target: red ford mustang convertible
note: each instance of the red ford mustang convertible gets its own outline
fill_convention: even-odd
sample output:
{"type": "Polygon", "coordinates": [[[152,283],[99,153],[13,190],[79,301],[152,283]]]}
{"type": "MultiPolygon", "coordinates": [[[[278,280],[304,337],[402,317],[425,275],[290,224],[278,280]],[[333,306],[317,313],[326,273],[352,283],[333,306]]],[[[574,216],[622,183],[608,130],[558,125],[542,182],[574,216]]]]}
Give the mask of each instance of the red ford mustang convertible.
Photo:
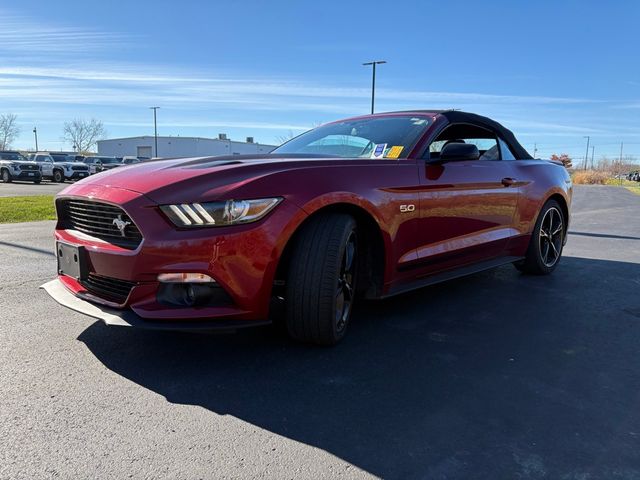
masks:
{"type": "Polygon", "coordinates": [[[345,334],[357,298],[379,299],[510,262],[527,274],[550,274],[559,262],[567,232],[572,190],[570,178],[562,164],[532,158],[509,131],[489,118],[458,111],[411,111],[369,115],[326,124],[294,138],[267,155],[158,160],[124,167],[79,181],[61,192],[56,199],[58,219],[55,234],[59,277],[43,286],[58,303],[111,324],[167,329],[232,329],[279,320],[296,340],[327,345],[337,343],[345,334]]]}

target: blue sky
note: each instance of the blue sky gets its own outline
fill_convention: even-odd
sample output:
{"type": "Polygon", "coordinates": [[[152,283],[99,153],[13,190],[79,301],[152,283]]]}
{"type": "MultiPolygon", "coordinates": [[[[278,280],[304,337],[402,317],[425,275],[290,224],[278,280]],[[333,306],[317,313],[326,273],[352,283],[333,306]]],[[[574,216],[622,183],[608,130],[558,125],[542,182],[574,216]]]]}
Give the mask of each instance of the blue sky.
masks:
{"type": "Polygon", "coordinates": [[[110,137],[153,134],[152,113],[147,107],[157,104],[160,135],[213,136],[222,131],[239,140],[250,135],[268,144],[291,131],[298,133],[320,122],[368,112],[371,72],[360,63],[376,58],[389,61],[379,68],[376,111],[416,108],[458,108],[490,116],[512,129],[530,152],[536,142],[540,157],[566,151],[577,159],[585,154],[585,135],[591,135],[597,160],[601,155],[618,156],[621,141],[625,142],[625,153],[640,156],[640,63],[638,59],[640,2],[630,1],[408,1],[200,1],[43,1],[23,0],[16,2],[0,1],[0,113],[16,113],[23,130],[15,146],[33,149],[33,125],[38,127],[40,147],[53,150],[71,147],[61,142],[62,124],[74,117],[102,119],[110,137]]]}

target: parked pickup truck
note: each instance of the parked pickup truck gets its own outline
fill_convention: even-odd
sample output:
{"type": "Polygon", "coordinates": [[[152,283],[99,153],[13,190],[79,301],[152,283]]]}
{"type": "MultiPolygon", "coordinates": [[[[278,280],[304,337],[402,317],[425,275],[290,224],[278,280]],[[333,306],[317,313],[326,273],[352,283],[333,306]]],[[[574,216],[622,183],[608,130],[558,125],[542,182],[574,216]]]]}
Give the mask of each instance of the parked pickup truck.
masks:
{"type": "Polygon", "coordinates": [[[87,165],[78,161],[66,154],[51,154],[48,152],[37,152],[29,157],[40,165],[43,178],[48,178],[58,183],[62,183],[66,180],[81,179],[89,176],[89,169],[87,165]]]}
{"type": "Polygon", "coordinates": [[[9,183],[15,180],[22,181],[31,181],[37,184],[41,182],[42,176],[40,169],[37,163],[30,161],[18,151],[0,151],[0,175],[4,183],[9,183]]]}

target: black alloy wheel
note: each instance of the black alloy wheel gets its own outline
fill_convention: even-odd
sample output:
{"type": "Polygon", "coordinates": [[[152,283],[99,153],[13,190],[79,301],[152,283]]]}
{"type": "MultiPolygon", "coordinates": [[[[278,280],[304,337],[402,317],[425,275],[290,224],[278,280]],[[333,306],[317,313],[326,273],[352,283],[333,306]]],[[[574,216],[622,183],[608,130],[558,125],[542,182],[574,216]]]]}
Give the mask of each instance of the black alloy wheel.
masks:
{"type": "Polygon", "coordinates": [[[355,268],[356,264],[355,259],[357,244],[355,231],[352,231],[345,245],[338,282],[336,294],[336,304],[335,308],[336,314],[336,330],[340,333],[346,326],[350,316],[354,297],[354,293],[355,268]]]}
{"type": "Polygon", "coordinates": [[[561,258],[566,232],[565,216],[562,209],[556,200],[550,200],[546,202],[541,210],[532,233],[528,248],[524,259],[513,264],[517,269],[525,273],[540,275],[550,274],[557,266],[561,258]]]}
{"type": "Polygon", "coordinates": [[[540,226],[538,238],[541,258],[542,263],[548,268],[552,268],[560,258],[562,247],[564,226],[561,212],[555,207],[551,207],[545,213],[540,226]]]}

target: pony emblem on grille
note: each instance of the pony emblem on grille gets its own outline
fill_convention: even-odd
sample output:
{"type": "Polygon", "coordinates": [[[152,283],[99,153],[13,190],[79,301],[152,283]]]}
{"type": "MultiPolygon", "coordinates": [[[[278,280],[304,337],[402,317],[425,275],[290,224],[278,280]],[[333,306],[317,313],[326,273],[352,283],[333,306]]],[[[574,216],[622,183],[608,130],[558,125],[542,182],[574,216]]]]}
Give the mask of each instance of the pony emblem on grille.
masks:
{"type": "Polygon", "coordinates": [[[127,226],[131,224],[131,222],[123,220],[119,214],[118,217],[114,219],[112,223],[114,224],[121,234],[123,238],[124,236],[125,238],[125,230],[127,226]]]}

